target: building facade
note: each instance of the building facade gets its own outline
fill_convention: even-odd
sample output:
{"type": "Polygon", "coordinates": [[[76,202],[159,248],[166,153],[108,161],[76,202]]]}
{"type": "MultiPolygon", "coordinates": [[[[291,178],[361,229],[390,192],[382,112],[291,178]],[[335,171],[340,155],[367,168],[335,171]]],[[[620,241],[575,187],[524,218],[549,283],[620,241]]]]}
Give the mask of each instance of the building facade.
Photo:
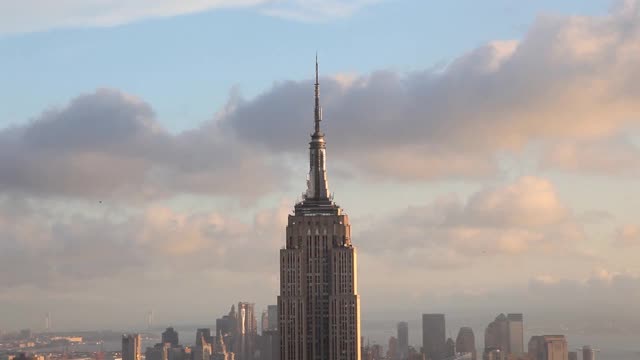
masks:
{"type": "Polygon", "coordinates": [[[147,347],[145,354],[145,360],[169,360],[169,353],[171,346],[169,343],[159,343],[151,347],[147,347]]]}
{"type": "Polygon", "coordinates": [[[519,356],[525,352],[524,345],[523,313],[509,313],[507,316],[508,325],[509,341],[509,353],[519,356]]]}
{"type": "Polygon", "coordinates": [[[256,350],[257,326],[257,322],[254,310],[255,307],[253,303],[243,302],[239,302],[237,309],[237,324],[235,338],[235,344],[233,347],[233,351],[237,360],[253,360],[256,350]]]}
{"type": "Polygon", "coordinates": [[[445,356],[445,343],[446,339],[445,324],[445,314],[423,314],[422,319],[423,341],[423,350],[428,360],[442,360],[445,356]]]}
{"type": "Polygon", "coordinates": [[[408,340],[409,336],[408,327],[408,322],[399,322],[397,325],[398,352],[399,360],[408,360],[409,345],[408,340]]]}
{"type": "Polygon", "coordinates": [[[309,158],[310,162],[307,189],[301,202],[295,204],[293,214],[288,217],[285,248],[280,251],[280,294],[278,298],[280,345],[280,359],[285,360],[361,360],[360,327],[360,305],[357,290],[357,264],[356,249],[352,244],[349,218],[333,200],[328,187],[326,167],[326,144],[320,125],[322,114],[319,102],[318,66],[316,61],[315,105],[315,130],[311,136],[309,158]]]}
{"type": "Polygon", "coordinates": [[[541,336],[532,336],[528,344],[528,351],[529,355],[532,360],[568,360],[568,348],[566,339],[564,335],[545,335],[541,336]]]}
{"type": "Polygon", "coordinates": [[[461,327],[456,338],[456,351],[463,354],[466,353],[471,353],[471,360],[476,360],[477,352],[475,342],[475,337],[473,331],[470,327],[461,327]]]}
{"type": "Polygon", "coordinates": [[[268,325],[267,330],[277,330],[278,328],[278,306],[276,305],[268,305],[267,310],[268,325]]]}
{"type": "Polygon", "coordinates": [[[488,325],[485,331],[485,355],[490,350],[499,350],[501,354],[507,355],[509,352],[509,322],[507,316],[500,314],[488,325]]]}
{"type": "Polygon", "coordinates": [[[162,333],[161,338],[162,338],[161,342],[163,343],[167,343],[171,344],[171,347],[178,347],[179,345],[179,339],[178,332],[173,329],[175,328],[171,327],[169,327],[162,333]]]}
{"type": "Polygon", "coordinates": [[[582,360],[596,360],[596,350],[594,350],[591,346],[587,345],[584,345],[582,349],[582,360]]]}
{"type": "Polygon", "coordinates": [[[141,360],[141,338],[139,334],[126,334],[122,336],[122,360],[141,360]]]}

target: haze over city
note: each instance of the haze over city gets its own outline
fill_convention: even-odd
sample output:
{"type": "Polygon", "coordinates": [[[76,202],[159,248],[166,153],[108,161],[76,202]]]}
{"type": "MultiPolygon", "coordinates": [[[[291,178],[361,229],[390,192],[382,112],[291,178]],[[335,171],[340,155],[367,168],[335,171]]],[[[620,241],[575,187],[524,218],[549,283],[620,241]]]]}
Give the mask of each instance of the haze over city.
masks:
{"type": "Polygon", "coordinates": [[[295,204],[324,189],[308,185],[310,137],[320,117],[327,147],[326,168],[331,193],[311,198],[329,198],[349,215],[353,245],[358,249],[357,280],[363,336],[382,342],[395,333],[397,321],[409,321],[411,341],[419,343],[422,313],[447,313],[448,338],[464,326],[472,326],[479,344],[485,327],[500,313],[524,314],[526,340],[542,331],[572,335],[585,342],[600,338],[603,348],[639,351],[632,337],[640,335],[640,267],[636,256],[640,242],[640,190],[640,1],[521,1],[499,0],[444,2],[409,0],[246,0],[122,1],[72,0],[59,3],[42,0],[0,1],[0,317],[0,330],[43,329],[47,313],[56,331],[146,329],[149,310],[158,326],[209,325],[241,300],[256,303],[256,313],[275,303],[280,290],[280,250],[286,247],[286,228],[295,204]],[[316,54],[322,112],[313,113],[316,54]]]}

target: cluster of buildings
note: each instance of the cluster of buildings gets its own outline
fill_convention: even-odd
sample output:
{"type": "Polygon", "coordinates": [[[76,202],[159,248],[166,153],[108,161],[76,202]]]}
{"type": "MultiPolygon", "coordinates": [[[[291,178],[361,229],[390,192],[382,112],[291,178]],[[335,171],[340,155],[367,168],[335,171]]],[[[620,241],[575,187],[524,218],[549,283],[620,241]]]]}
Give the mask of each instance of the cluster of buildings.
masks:
{"type": "MultiPolygon", "coordinates": [[[[444,314],[422,314],[422,345],[419,350],[408,344],[409,332],[407,322],[401,322],[397,324],[397,336],[393,336],[389,339],[388,348],[385,354],[380,344],[366,345],[363,349],[363,360],[478,360],[479,356],[483,360],[578,360],[578,351],[569,351],[565,335],[546,335],[532,336],[525,348],[523,315],[519,313],[497,315],[496,319],[488,324],[484,333],[484,344],[479,355],[473,330],[469,327],[460,328],[455,339],[446,337],[446,323],[444,314]]],[[[595,360],[596,350],[589,346],[583,346],[582,351],[582,360],[595,360]]]]}
{"type": "MultiPolygon", "coordinates": [[[[261,329],[258,333],[258,324],[253,303],[239,302],[237,306],[233,305],[229,313],[216,320],[215,336],[209,328],[197,328],[195,344],[191,346],[184,346],[180,344],[178,332],[172,327],[167,328],[162,334],[160,342],[151,347],[147,347],[143,354],[146,360],[279,360],[278,311],[276,305],[270,305],[261,315],[261,329]]],[[[143,356],[140,334],[125,334],[122,338],[122,360],[141,360],[143,356]]]]}

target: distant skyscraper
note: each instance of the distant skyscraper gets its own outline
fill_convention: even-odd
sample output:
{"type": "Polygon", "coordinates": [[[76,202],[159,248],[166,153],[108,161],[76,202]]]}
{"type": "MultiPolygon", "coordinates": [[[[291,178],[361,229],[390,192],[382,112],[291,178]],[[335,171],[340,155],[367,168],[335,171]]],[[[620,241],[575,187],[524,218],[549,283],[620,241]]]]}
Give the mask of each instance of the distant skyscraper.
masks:
{"type": "Polygon", "coordinates": [[[445,318],[444,314],[423,314],[422,318],[423,342],[423,350],[428,360],[440,360],[444,359],[445,349],[446,334],[445,329],[445,318]]]}
{"type": "Polygon", "coordinates": [[[445,344],[445,358],[451,358],[455,357],[456,353],[456,350],[455,343],[452,338],[448,338],[445,344]]]}
{"type": "Polygon", "coordinates": [[[229,313],[221,318],[216,319],[216,335],[218,336],[222,335],[224,337],[231,335],[235,335],[237,327],[237,314],[235,310],[235,305],[232,305],[229,313]]]}
{"type": "Polygon", "coordinates": [[[172,347],[178,347],[179,345],[179,341],[178,332],[173,329],[175,328],[171,327],[168,327],[162,334],[162,343],[170,343],[172,347]]]}
{"type": "Polygon", "coordinates": [[[533,360],[568,360],[568,351],[566,339],[563,335],[545,335],[541,336],[532,336],[528,344],[528,349],[529,357],[533,360]]]}
{"type": "Polygon", "coordinates": [[[47,312],[45,316],[45,331],[50,331],[52,326],[51,317],[51,313],[49,312],[47,312]]]}
{"type": "Polygon", "coordinates": [[[212,356],[212,360],[234,360],[236,355],[232,352],[228,351],[224,340],[224,336],[218,335],[217,338],[217,344],[214,348],[214,350],[212,356]]]}
{"type": "Polygon", "coordinates": [[[325,138],[320,128],[321,116],[317,62],[316,63],[315,104],[315,131],[311,136],[309,173],[306,192],[303,196],[303,200],[294,206],[294,215],[289,215],[286,233],[286,247],[280,251],[280,295],[278,299],[281,360],[361,360],[360,331],[360,304],[357,292],[357,272],[356,251],[352,244],[349,218],[333,200],[328,187],[326,168],[325,138]]]}
{"type": "Polygon", "coordinates": [[[582,360],[596,360],[596,350],[594,350],[591,346],[587,345],[584,345],[582,349],[582,360]]]}
{"type": "Polygon", "coordinates": [[[239,301],[237,311],[237,332],[235,336],[235,345],[233,349],[236,354],[236,360],[252,360],[256,349],[257,326],[257,322],[254,311],[254,303],[240,302],[239,301]]]}
{"type": "Polygon", "coordinates": [[[578,360],[578,353],[575,351],[572,351],[568,352],[568,360],[578,360]]]}
{"type": "Polygon", "coordinates": [[[259,340],[260,360],[280,360],[280,347],[279,334],[277,330],[270,330],[266,329],[263,333],[259,340]]]}
{"type": "Polygon", "coordinates": [[[213,337],[211,333],[211,329],[207,328],[198,328],[196,332],[196,345],[199,346],[206,344],[212,345],[214,341],[213,337]]]}
{"type": "Polygon", "coordinates": [[[489,350],[500,350],[500,353],[505,355],[509,353],[510,344],[509,329],[509,323],[507,317],[503,314],[499,314],[495,320],[488,325],[485,331],[485,354],[489,350]]]}
{"type": "Polygon", "coordinates": [[[263,310],[263,311],[261,315],[261,325],[260,330],[261,328],[261,333],[264,333],[269,327],[269,321],[268,314],[267,310],[263,310]]]}
{"type": "Polygon", "coordinates": [[[393,337],[390,337],[388,342],[387,359],[390,360],[399,360],[398,342],[397,338],[392,336],[393,337]]]}
{"type": "Polygon", "coordinates": [[[456,351],[459,353],[471,353],[471,359],[476,360],[477,352],[475,342],[475,337],[473,331],[470,327],[462,327],[459,331],[456,340],[456,351]]]}
{"type": "Polygon", "coordinates": [[[398,350],[399,360],[408,360],[408,353],[409,347],[408,340],[409,336],[408,331],[408,322],[399,322],[397,325],[398,350]]]}
{"type": "Polygon", "coordinates": [[[410,346],[409,345],[408,356],[408,360],[426,360],[426,355],[422,352],[418,352],[414,347],[410,346]]]}
{"type": "Polygon", "coordinates": [[[506,353],[497,348],[494,348],[490,347],[485,349],[483,353],[483,360],[506,360],[507,358],[506,353]]]}
{"type": "Polygon", "coordinates": [[[278,328],[278,306],[276,305],[268,305],[267,309],[268,321],[269,321],[268,326],[268,330],[277,330],[278,328]]]}
{"type": "Polygon", "coordinates": [[[160,343],[152,347],[148,347],[145,352],[145,360],[168,360],[169,356],[169,349],[171,348],[171,344],[167,343],[160,343]]]}
{"type": "Polygon", "coordinates": [[[132,334],[126,335],[126,334],[122,336],[122,360],[141,360],[141,339],[139,334],[132,334]]]}
{"type": "Polygon", "coordinates": [[[191,350],[191,355],[192,360],[210,360],[213,350],[212,346],[213,338],[212,340],[210,329],[197,329],[196,338],[196,344],[191,350]]]}
{"type": "Polygon", "coordinates": [[[146,318],[147,324],[147,329],[152,329],[153,325],[153,321],[154,315],[152,310],[148,311],[147,314],[146,318]]]}
{"type": "Polygon", "coordinates": [[[524,345],[523,315],[524,314],[518,313],[511,313],[507,315],[509,334],[509,346],[508,353],[520,356],[525,352],[524,345]]]}

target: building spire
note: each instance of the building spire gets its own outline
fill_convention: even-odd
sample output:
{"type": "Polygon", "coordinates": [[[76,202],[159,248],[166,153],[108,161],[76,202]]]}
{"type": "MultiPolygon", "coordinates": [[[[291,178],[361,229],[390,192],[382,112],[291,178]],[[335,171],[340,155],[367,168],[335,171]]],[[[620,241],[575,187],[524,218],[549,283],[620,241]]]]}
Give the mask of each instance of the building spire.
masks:
{"type": "Polygon", "coordinates": [[[316,52],[315,73],[315,134],[320,134],[320,121],[322,121],[322,110],[320,106],[319,93],[319,85],[318,58],[316,52]]]}
{"type": "Polygon", "coordinates": [[[316,62],[315,100],[315,114],[314,118],[315,130],[311,137],[310,148],[310,167],[305,196],[306,200],[326,201],[330,199],[326,170],[326,157],[325,152],[326,146],[323,134],[320,129],[320,122],[322,119],[322,111],[320,106],[319,93],[319,78],[317,54],[316,55],[316,62]]]}

